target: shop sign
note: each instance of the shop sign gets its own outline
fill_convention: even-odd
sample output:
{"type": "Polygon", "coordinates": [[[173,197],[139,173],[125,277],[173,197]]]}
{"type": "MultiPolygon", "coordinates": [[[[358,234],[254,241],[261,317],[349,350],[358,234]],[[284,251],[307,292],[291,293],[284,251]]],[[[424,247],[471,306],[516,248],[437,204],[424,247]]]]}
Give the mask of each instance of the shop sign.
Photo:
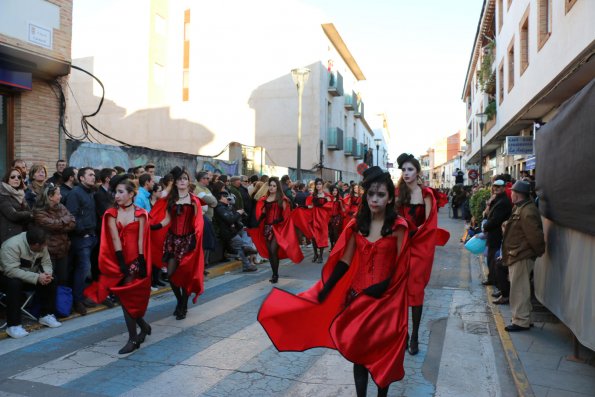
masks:
{"type": "Polygon", "coordinates": [[[40,46],[48,49],[52,49],[52,29],[47,29],[36,25],[32,23],[29,23],[28,40],[29,42],[40,46]]]}
{"type": "Polygon", "coordinates": [[[505,144],[504,149],[505,154],[510,155],[531,155],[534,153],[533,140],[533,136],[507,136],[505,144]]]}
{"type": "Polygon", "coordinates": [[[525,166],[525,171],[534,170],[536,165],[536,158],[534,157],[530,157],[526,159],[525,166]]]}

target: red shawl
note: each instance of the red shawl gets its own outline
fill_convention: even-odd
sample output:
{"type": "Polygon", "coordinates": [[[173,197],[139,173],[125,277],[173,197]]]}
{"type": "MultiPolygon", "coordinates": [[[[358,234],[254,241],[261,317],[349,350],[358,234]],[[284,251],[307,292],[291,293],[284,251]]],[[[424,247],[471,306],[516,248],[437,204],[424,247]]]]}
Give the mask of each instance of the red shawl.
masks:
{"type": "MultiPolygon", "coordinates": [[[[204,290],[204,258],[202,246],[203,230],[203,225],[204,221],[201,211],[202,202],[194,194],[190,194],[191,200],[198,210],[198,212],[194,218],[194,226],[196,242],[196,248],[191,252],[185,255],[173,275],[169,275],[172,283],[185,289],[189,297],[194,293],[193,303],[196,303],[198,296],[202,294],[204,290]]],[[[170,223],[162,228],[151,232],[151,248],[153,256],[152,265],[159,268],[163,266],[162,260],[164,243],[170,223]]],[[[157,224],[163,221],[166,215],[168,202],[167,197],[158,200],[151,210],[149,217],[150,224],[157,224]]]]}
{"type": "MultiPolygon", "coordinates": [[[[306,205],[313,206],[310,210],[311,212],[311,224],[310,222],[311,235],[315,240],[317,248],[324,248],[329,246],[328,238],[328,226],[330,221],[330,217],[332,209],[332,201],[328,201],[322,206],[314,206],[313,203],[315,197],[311,195],[306,198],[306,205]]],[[[332,196],[325,194],[325,199],[332,196]]]]}
{"type": "Polygon", "coordinates": [[[345,309],[344,302],[353,276],[357,271],[361,253],[356,250],[348,271],[334,287],[324,302],[318,303],[317,295],[343,255],[346,246],[355,231],[353,219],[345,228],[322,270],[322,278],[308,290],[296,295],[274,287],[262,304],[258,316],[258,320],[266,331],[272,342],[279,351],[303,351],[311,348],[324,347],[338,350],[349,361],[363,365],[368,369],[377,385],[383,387],[404,377],[403,363],[407,330],[408,312],[406,287],[408,267],[407,222],[399,217],[394,226],[405,228],[403,246],[400,257],[395,258],[395,269],[388,290],[378,299],[362,294],[358,295],[345,309]]]}
{"type": "MultiPolygon", "coordinates": [[[[446,244],[450,236],[447,230],[438,228],[437,215],[436,200],[433,189],[422,186],[422,194],[424,198],[430,197],[432,204],[430,215],[422,225],[418,227],[411,239],[410,244],[410,267],[408,283],[409,306],[418,306],[423,304],[424,296],[424,290],[430,279],[436,246],[442,246],[446,244]]],[[[411,229],[415,230],[415,225],[411,225],[411,229]]],[[[398,197],[398,190],[396,194],[398,197]]]]}
{"type": "MultiPolygon", "coordinates": [[[[279,247],[278,254],[279,259],[289,258],[295,264],[300,263],[304,257],[300,247],[298,239],[291,216],[290,201],[284,196],[285,207],[283,210],[283,222],[273,225],[273,231],[279,247]]],[[[269,254],[264,234],[264,222],[261,221],[256,228],[248,229],[248,233],[252,239],[260,255],[269,259],[269,254]]],[[[259,220],[262,214],[265,201],[268,196],[263,196],[256,204],[256,218],[259,220]]]]}
{"type": "Polygon", "coordinates": [[[123,306],[130,315],[134,318],[144,317],[150,296],[151,276],[151,252],[149,246],[150,231],[147,211],[143,209],[135,207],[135,217],[145,219],[144,228],[143,254],[147,265],[147,277],[140,279],[136,279],[129,283],[124,285],[118,285],[124,276],[121,272],[118,262],[116,258],[115,251],[107,222],[109,217],[117,218],[117,208],[109,208],[105,213],[102,219],[102,227],[101,231],[99,255],[98,261],[100,273],[98,281],[91,284],[84,292],[85,296],[98,303],[103,302],[111,291],[118,296],[123,306]]]}

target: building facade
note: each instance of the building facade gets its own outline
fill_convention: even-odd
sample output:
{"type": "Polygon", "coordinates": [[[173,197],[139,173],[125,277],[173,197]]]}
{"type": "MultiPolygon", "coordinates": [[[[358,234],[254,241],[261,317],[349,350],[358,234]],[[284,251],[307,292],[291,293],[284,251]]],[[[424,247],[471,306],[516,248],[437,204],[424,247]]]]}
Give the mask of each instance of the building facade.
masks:
{"type": "Polygon", "coordinates": [[[582,88],[595,77],[595,68],[592,55],[595,48],[595,2],[582,0],[553,1],[549,0],[485,0],[467,72],[462,98],[466,105],[467,128],[465,157],[468,162],[481,165],[485,181],[496,174],[506,172],[517,178],[522,170],[534,172],[535,160],[530,148],[523,154],[517,154],[506,146],[506,137],[533,137],[535,129],[552,118],[560,104],[582,88]],[[487,120],[481,132],[481,121],[477,114],[487,114],[487,120]]]}
{"type": "Polygon", "coordinates": [[[0,174],[4,174],[11,161],[18,158],[25,160],[29,166],[33,163],[43,163],[50,166],[49,171],[53,171],[53,163],[65,155],[64,140],[64,132],[61,121],[64,109],[60,97],[66,89],[66,76],[70,73],[71,53],[72,0],[30,0],[22,1],[0,0],[0,174]]]}
{"type": "MultiPolygon", "coordinates": [[[[129,144],[162,150],[216,157],[231,157],[230,142],[237,142],[247,149],[242,153],[257,153],[258,160],[270,165],[296,169],[298,95],[290,70],[307,66],[311,71],[303,93],[302,167],[306,175],[323,175],[324,179],[356,178],[356,164],[363,159],[364,150],[374,145],[372,128],[367,124],[363,110],[363,95],[357,88],[357,82],[365,78],[332,24],[325,24],[323,16],[315,9],[297,2],[290,7],[287,3],[267,0],[252,4],[236,0],[229,2],[207,2],[151,0],[141,6],[134,0],[110,1],[75,8],[73,62],[94,74],[105,85],[105,94],[98,83],[84,73],[72,73],[71,82],[73,92],[68,111],[71,128],[77,131],[81,114],[93,112],[104,94],[103,108],[94,118],[94,125],[108,136],[129,144]],[[95,33],[99,30],[104,32],[99,39],[95,33]]],[[[114,140],[96,133],[92,136],[97,142],[114,144],[114,140]]],[[[253,164],[255,159],[244,159],[253,164]]]]}

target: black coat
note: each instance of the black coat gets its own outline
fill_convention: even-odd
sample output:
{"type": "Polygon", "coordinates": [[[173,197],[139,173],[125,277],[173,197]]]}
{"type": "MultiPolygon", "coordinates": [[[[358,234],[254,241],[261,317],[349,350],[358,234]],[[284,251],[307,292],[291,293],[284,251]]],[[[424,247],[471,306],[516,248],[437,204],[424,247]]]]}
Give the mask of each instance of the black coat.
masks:
{"type": "Polygon", "coordinates": [[[240,221],[242,216],[236,211],[228,205],[219,202],[214,210],[214,215],[213,219],[215,228],[219,238],[225,243],[232,239],[243,227],[240,221]]]}
{"type": "Polygon", "coordinates": [[[484,231],[488,233],[487,244],[490,247],[495,248],[499,248],[502,242],[503,235],[501,225],[510,217],[512,210],[512,204],[506,193],[502,193],[497,195],[490,205],[490,209],[487,218],[487,222],[484,226],[484,231]]]}
{"type": "Polygon", "coordinates": [[[32,214],[25,200],[20,204],[0,183],[0,244],[6,240],[25,231],[27,225],[32,219],[32,214]]]}

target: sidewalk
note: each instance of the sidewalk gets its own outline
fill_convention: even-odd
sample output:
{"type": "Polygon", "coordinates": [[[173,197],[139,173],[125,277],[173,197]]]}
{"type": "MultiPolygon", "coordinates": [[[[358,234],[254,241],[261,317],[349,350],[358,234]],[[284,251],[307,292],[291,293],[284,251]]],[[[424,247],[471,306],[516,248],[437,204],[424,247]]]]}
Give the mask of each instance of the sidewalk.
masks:
{"type": "MultiPolygon", "coordinates": [[[[235,271],[242,269],[242,262],[238,260],[232,260],[232,261],[220,263],[209,267],[205,269],[209,274],[204,278],[207,280],[235,271]]],[[[46,327],[24,316],[22,317],[23,327],[29,332],[35,331],[46,327]]],[[[96,307],[87,309],[87,315],[111,309],[103,304],[98,304],[96,307]]],[[[155,291],[151,291],[151,298],[157,296],[170,292],[171,288],[168,285],[155,291]]],[[[82,316],[73,312],[69,317],[57,319],[61,322],[72,320],[82,316]]],[[[3,327],[0,331],[0,340],[7,338],[6,327],[3,327]]],[[[3,324],[5,320],[0,318],[0,324],[3,324]]],[[[264,265],[268,266],[268,262],[264,262],[264,265]]],[[[120,305],[116,305],[118,308],[120,305]]]]}
{"type": "MultiPolygon", "coordinates": [[[[574,357],[573,335],[570,330],[542,305],[534,300],[532,313],[533,325],[530,331],[509,333],[503,328],[511,322],[511,313],[509,305],[490,305],[496,324],[518,392],[519,396],[534,397],[578,397],[595,396],[595,352],[581,346],[579,350],[580,361],[574,357]]],[[[481,267],[482,272],[487,276],[487,268],[483,263],[483,256],[476,260],[477,266],[481,267]]],[[[487,287],[486,292],[489,302],[495,299],[490,296],[494,287],[487,287]]]]}

